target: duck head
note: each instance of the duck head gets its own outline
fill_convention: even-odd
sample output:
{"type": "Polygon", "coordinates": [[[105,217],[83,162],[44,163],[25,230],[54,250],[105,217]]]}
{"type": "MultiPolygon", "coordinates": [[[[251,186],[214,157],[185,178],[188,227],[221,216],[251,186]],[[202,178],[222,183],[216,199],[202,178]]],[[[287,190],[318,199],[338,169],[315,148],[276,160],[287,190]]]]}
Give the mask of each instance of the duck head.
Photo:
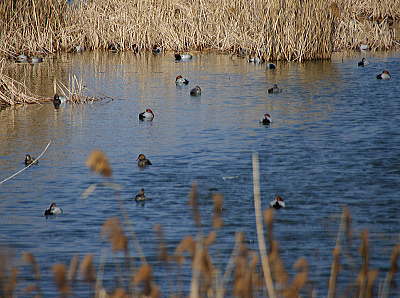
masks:
{"type": "Polygon", "coordinates": [[[387,70],[383,70],[383,72],[381,73],[385,74],[390,75],[389,71],[387,70]]]}
{"type": "Polygon", "coordinates": [[[181,75],[179,75],[176,77],[176,81],[183,78],[181,75]]]}
{"type": "Polygon", "coordinates": [[[25,158],[25,162],[28,162],[32,160],[32,156],[31,158],[30,154],[26,154],[25,158]]]}
{"type": "Polygon", "coordinates": [[[151,113],[154,117],[154,114],[152,110],[148,108],[147,110],[146,108],[146,112],[151,113]]]}
{"type": "Polygon", "coordinates": [[[144,154],[139,154],[138,158],[136,159],[140,161],[141,160],[145,160],[146,158],[144,154]]]}
{"type": "Polygon", "coordinates": [[[275,200],[279,202],[283,202],[284,201],[283,198],[278,195],[276,195],[275,198],[275,200]]]}

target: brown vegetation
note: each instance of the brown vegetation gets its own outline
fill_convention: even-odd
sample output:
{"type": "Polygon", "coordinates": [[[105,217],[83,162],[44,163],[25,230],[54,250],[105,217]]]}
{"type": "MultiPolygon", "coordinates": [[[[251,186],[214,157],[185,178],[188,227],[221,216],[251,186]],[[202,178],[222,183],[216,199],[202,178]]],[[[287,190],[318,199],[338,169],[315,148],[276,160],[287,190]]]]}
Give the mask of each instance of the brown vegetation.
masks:
{"type": "Polygon", "coordinates": [[[150,50],[156,45],[162,46],[164,50],[178,51],[211,49],[227,52],[240,52],[258,54],[268,60],[290,60],[299,61],[330,58],[332,50],[355,49],[361,44],[367,44],[373,49],[388,49],[400,45],[396,39],[394,26],[400,18],[400,0],[373,1],[369,0],[333,0],[327,1],[313,0],[265,1],[261,0],[249,1],[244,0],[222,1],[209,0],[195,1],[165,0],[161,1],[145,0],[91,0],[85,1],[75,0],[71,5],[63,0],[27,0],[13,1],[0,1],[0,15],[4,16],[0,22],[0,53],[12,57],[21,53],[29,55],[44,55],[61,51],[73,51],[78,49],[102,49],[143,51],[150,50]]]}

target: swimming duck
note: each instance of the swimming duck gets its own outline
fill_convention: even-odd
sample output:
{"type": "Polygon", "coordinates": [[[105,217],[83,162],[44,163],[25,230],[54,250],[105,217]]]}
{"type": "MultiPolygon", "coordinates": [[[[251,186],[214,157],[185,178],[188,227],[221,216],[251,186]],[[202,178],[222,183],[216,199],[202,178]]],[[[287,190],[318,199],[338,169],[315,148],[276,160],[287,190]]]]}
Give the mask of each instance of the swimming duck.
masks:
{"type": "Polygon", "coordinates": [[[44,214],[45,216],[56,215],[62,214],[63,212],[61,208],[57,207],[56,203],[53,202],[48,209],[45,210],[44,214]]]}
{"type": "Polygon", "coordinates": [[[193,56],[192,55],[188,53],[184,54],[177,54],[179,53],[175,54],[175,60],[178,61],[188,60],[192,59],[193,56]]]}
{"type": "Polygon", "coordinates": [[[260,64],[264,62],[264,59],[259,57],[250,57],[248,61],[250,63],[260,64]]]}
{"type": "Polygon", "coordinates": [[[150,109],[146,109],[145,112],[140,113],[139,116],[139,120],[143,120],[142,121],[146,120],[150,121],[153,120],[154,116],[154,114],[152,110],[150,109]]]}
{"type": "Polygon", "coordinates": [[[22,54],[18,55],[15,59],[15,62],[20,63],[26,62],[28,61],[28,57],[24,54],[22,54]]]}
{"type": "Polygon", "coordinates": [[[38,161],[35,161],[34,163],[35,158],[30,156],[30,154],[26,154],[25,159],[25,166],[27,166],[33,163],[33,164],[37,165],[38,163],[38,161]]]}
{"type": "Polygon", "coordinates": [[[67,99],[66,96],[63,96],[59,95],[56,93],[53,98],[53,104],[56,109],[57,109],[61,106],[59,105],[66,103],[67,99]]]}
{"type": "Polygon", "coordinates": [[[179,74],[176,78],[176,85],[186,85],[190,82],[188,80],[184,78],[180,75],[179,74]]]}
{"type": "Polygon", "coordinates": [[[29,63],[34,64],[43,62],[43,58],[41,57],[29,57],[28,60],[29,63]]]}
{"type": "Polygon", "coordinates": [[[276,65],[272,63],[268,63],[267,66],[268,69],[276,69],[276,65]]]}
{"type": "Polygon", "coordinates": [[[387,80],[391,79],[391,76],[389,72],[390,71],[384,70],[383,69],[382,73],[376,76],[377,79],[387,80]]]}
{"type": "Polygon", "coordinates": [[[277,84],[274,84],[273,87],[268,89],[268,93],[278,93],[282,92],[282,89],[279,88],[277,84]]]}
{"type": "Polygon", "coordinates": [[[152,163],[146,158],[144,154],[139,154],[138,159],[137,157],[138,165],[139,167],[143,168],[149,165],[152,165],[152,163]]]}
{"type": "Polygon", "coordinates": [[[152,49],[152,53],[156,55],[161,53],[162,52],[162,48],[160,46],[156,45],[154,45],[152,49]]]}
{"type": "Polygon", "coordinates": [[[147,199],[144,192],[144,191],[143,187],[139,192],[135,197],[136,198],[134,198],[136,202],[143,201],[145,201],[147,199]]]}
{"type": "Polygon", "coordinates": [[[263,115],[265,116],[262,118],[260,122],[264,125],[268,125],[273,122],[272,121],[270,114],[267,113],[263,115]]]}
{"type": "Polygon", "coordinates": [[[272,207],[276,209],[284,208],[285,207],[285,203],[283,199],[283,198],[278,195],[276,195],[273,201],[270,202],[270,207],[272,207]]]}
{"type": "Polygon", "coordinates": [[[190,93],[191,96],[200,96],[201,94],[201,88],[198,86],[197,86],[191,90],[190,93]]]}
{"type": "Polygon", "coordinates": [[[360,62],[358,62],[358,66],[361,67],[363,67],[369,64],[369,63],[365,57],[364,56],[360,62]]]}

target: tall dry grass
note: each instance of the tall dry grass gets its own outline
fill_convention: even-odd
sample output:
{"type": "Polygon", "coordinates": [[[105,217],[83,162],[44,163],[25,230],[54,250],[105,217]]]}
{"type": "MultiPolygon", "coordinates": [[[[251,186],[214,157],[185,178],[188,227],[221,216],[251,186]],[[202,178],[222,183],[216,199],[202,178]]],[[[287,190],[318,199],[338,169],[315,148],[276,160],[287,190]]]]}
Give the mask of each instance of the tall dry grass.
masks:
{"type": "Polygon", "coordinates": [[[56,52],[73,50],[78,45],[88,49],[105,49],[142,51],[151,49],[155,45],[160,45],[166,50],[178,51],[211,49],[228,52],[244,51],[247,53],[258,54],[268,60],[289,60],[300,61],[329,58],[333,49],[343,49],[354,48],[360,43],[367,43],[373,48],[391,48],[397,44],[390,23],[399,19],[400,13],[400,0],[373,1],[369,0],[332,0],[328,1],[312,0],[291,0],[285,1],[243,0],[223,1],[207,0],[165,0],[161,1],[147,0],[101,0],[75,1],[70,5],[64,0],[27,0],[15,1],[7,0],[0,2],[0,15],[4,16],[0,21],[0,50],[5,56],[23,52],[27,54],[56,52]]]}

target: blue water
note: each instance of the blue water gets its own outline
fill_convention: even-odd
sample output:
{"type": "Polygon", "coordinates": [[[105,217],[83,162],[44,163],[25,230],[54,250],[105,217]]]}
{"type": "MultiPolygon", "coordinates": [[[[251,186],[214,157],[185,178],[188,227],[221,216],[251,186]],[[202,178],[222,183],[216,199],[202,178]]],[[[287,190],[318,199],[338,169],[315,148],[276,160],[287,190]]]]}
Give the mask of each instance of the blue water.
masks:
{"type": "MultiPolygon", "coordinates": [[[[262,204],[265,209],[276,193],[285,199],[287,208],[275,213],[274,236],[279,242],[281,255],[292,277],[295,272],[292,266],[299,257],[305,257],[310,265],[310,277],[319,297],[326,295],[332,257],[343,206],[348,206],[352,217],[353,239],[350,259],[343,257],[341,262],[359,264],[359,233],[368,228],[370,242],[371,268],[380,269],[377,285],[382,282],[389,267],[392,247],[399,242],[400,122],[400,54],[369,55],[370,65],[364,68],[356,67],[361,55],[333,59],[328,62],[278,63],[275,71],[224,55],[196,55],[191,62],[175,63],[172,54],[160,56],[145,55],[137,57],[132,54],[85,53],[48,59],[40,65],[14,65],[11,71],[19,79],[24,78],[32,90],[43,96],[53,96],[53,77],[66,83],[69,74],[74,74],[83,79],[89,95],[113,97],[93,104],[69,105],[56,111],[52,104],[34,105],[0,111],[0,181],[23,167],[25,153],[37,156],[51,139],[52,144],[37,166],[32,167],[0,186],[0,244],[15,253],[14,261],[21,269],[17,291],[21,295],[24,286],[31,282],[29,267],[19,259],[22,252],[30,251],[37,257],[42,273],[40,285],[45,295],[51,296],[57,294],[50,267],[56,263],[68,264],[73,255],[94,254],[96,265],[105,261],[104,284],[108,292],[117,287],[117,265],[123,263],[123,253],[112,254],[109,242],[100,235],[102,225],[107,218],[128,214],[146,257],[153,266],[155,279],[165,296],[175,291],[176,268],[169,270],[157,260],[158,242],[153,228],[157,223],[162,225],[170,255],[183,237],[198,233],[187,201],[192,182],[198,183],[200,211],[204,234],[211,230],[213,209],[211,194],[218,192],[224,195],[224,227],[218,231],[217,241],[210,249],[215,265],[223,272],[233,247],[236,231],[245,231],[248,247],[257,250],[253,195],[251,154],[258,151],[260,158],[262,204]],[[112,178],[103,178],[89,170],[84,164],[92,149],[103,150],[109,159],[113,172],[112,178]],[[64,211],[63,215],[46,220],[42,213],[54,200],[64,211]],[[108,181],[118,184],[122,189],[117,191],[100,184],[88,198],[82,198],[82,194],[90,185],[108,181]],[[150,107],[156,114],[151,123],[138,122],[138,113],[150,107]],[[143,187],[151,200],[140,206],[131,199],[143,187]],[[154,164],[144,170],[137,167],[136,159],[143,152],[154,164]],[[385,68],[392,73],[392,81],[380,81],[374,77],[385,68]],[[189,86],[175,87],[174,79],[180,73],[190,81],[189,86]],[[273,123],[268,127],[258,122],[266,111],[272,115],[273,123]],[[199,84],[202,89],[202,97],[190,97],[189,90],[199,84]],[[267,94],[266,89],[277,83],[284,91],[279,94],[267,94]]],[[[342,290],[356,278],[359,269],[348,265],[338,280],[342,290]]],[[[88,285],[78,280],[72,289],[75,295],[86,296],[92,293],[88,285]]],[[[188,260],[181,276],[184,291],[189,289],[191,274],[188,260]]],[[[130,241],[130,256],[138,256],[130,241]]]]}

